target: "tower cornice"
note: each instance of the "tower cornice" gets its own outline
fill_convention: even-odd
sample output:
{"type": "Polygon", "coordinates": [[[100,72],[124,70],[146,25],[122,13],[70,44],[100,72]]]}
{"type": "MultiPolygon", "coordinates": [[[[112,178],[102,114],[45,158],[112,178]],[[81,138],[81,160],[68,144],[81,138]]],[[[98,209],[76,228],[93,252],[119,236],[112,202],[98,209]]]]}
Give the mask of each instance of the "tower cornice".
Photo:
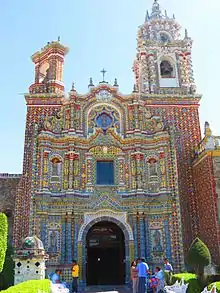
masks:
{"type": "Polygon", "coordinates": [[[45,46],[39,51],[38,51],[31,56],[32,61],[35,63],[40,59],[46,55],[53,54],[55,49],[56,53],[59,53],[59,51],[61,56],[65,56],[69,51],[69,48],[63,45],[58,41],[51,41],[53,42],[48,42],[46,46],[45,46]]]}

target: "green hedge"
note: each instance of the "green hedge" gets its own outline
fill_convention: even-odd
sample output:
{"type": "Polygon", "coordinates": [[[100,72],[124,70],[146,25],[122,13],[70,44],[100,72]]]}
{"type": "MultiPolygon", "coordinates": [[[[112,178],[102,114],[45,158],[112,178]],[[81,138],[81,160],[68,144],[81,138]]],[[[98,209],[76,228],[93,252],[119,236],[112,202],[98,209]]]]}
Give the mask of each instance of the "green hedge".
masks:
{"type": "Polygon", "coordinates": [[[173,285],[176,281],[181,281],[183,277],[184,279],[184,283],[188,283],[189,285],[187,291],[187,293],[201,293],[202,290],[201,289],[198,282],[197,277],[195,274],[187,273],[180,273],[182,274],[177,274],[173,275],[172,280],[173,285]]]}
{"type": "Polygon", "coordinates": [[[42,280],[33,280],[27,281],[11,287],[6,290],[1,291],[1,293],[40,293],[38,292],[45,293],[49,293],[51,292],[50,287],[50,281],[46,279],[42,280]]]}
{"type": "Polygon", "coordinates": [[[0,273],[3,269],[5,259],[5,257],[7,246],[7,240],[8,228],[7,217],[4,213],[0,213],[0,273]]]}
{"type": "Polygon", "coordinates": [[[208,289],[211,290],[214,284],[216,284],[217,292],[220,293],[220,282],[215,282],[217,283],[213,283],[208,286],[208,289]]]}
{"type": "Polygon", "coordinates": [[[11,245],[8,245],[6,253],[4,266],[2,271],[0,274],[0,290],[6,289],[9,287],[14,285],[14,260],[13,262],[12,255],[14,254],[14,250],[11,245]]]}

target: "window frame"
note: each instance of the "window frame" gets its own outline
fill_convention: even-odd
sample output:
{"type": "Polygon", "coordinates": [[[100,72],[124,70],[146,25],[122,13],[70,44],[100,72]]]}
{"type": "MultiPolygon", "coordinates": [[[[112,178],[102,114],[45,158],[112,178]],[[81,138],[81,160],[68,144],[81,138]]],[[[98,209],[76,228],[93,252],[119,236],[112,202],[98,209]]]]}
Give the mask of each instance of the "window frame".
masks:
{"type": "Polygon", "coordinates": [[[115,184],[115,161],[110,159],[108,160],[109,159],[104,160],[106,159],[98,159],[100,160],[96,160],[95,164],[96,172],[96,178],[95,185],[100,186],[114,186],[115,184]],[[112,176],[113,182],[111,183],[98,183],[98,171],[97,164],[100,162],[112,162],[112,165],[113,169],[112,167],[113,172],[112,176]]]}

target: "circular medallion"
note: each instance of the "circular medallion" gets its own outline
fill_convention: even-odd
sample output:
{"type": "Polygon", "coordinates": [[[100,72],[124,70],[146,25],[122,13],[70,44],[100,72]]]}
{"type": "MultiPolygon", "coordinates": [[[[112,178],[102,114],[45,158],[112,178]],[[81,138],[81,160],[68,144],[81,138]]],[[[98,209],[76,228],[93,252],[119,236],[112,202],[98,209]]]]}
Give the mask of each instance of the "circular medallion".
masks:
{"type": "Polygon", "coordinates": [[[103,130],[107,130],[108,128],[112,126],[113,120],[112,118],[108,113],[104,112],[102,113],[101,114],[97,116],[96,121],[97,126],[103,129],[103,130]]]}

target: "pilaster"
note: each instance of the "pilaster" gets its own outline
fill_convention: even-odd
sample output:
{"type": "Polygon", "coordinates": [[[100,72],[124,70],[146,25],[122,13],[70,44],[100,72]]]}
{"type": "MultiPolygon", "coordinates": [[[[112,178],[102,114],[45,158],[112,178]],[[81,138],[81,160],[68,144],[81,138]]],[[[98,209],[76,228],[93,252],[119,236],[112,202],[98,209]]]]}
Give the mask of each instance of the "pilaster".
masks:
{"type": "Polygon", "coordinates": [[[145,257],[145,252],[146,248],[145,247],[145,236],[144,221],[143,215],[141,215],[139,219],[140,231],[140,257],[145,257]]]}

